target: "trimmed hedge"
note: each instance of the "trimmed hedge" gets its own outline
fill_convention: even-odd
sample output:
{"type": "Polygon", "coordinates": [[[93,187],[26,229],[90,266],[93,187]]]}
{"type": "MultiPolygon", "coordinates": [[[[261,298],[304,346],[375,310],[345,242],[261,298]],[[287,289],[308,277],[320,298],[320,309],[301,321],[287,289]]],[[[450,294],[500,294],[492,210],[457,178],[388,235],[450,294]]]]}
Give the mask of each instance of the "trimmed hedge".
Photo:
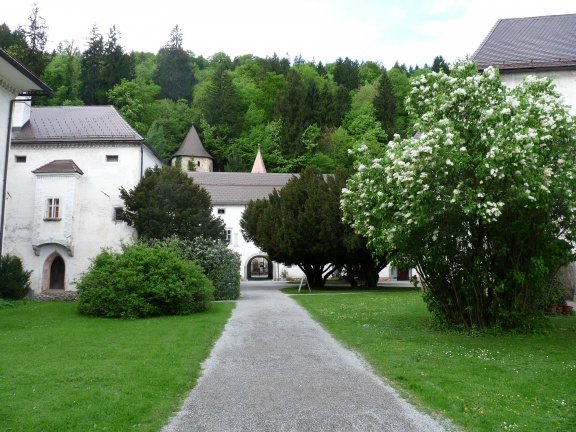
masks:
{"type": "Polygon", "coordinates": [[[30,289],[30,276],[33,271],[25,271],[22,264],[21,260],[17,257],[9,255],[0,256],[0,298],[7,300],[20,300],[27,296],[30,289]]]}
{"type": "Polygon", "coordinates": [[[172,253],[166,248],[138,244],[131,246],[124,245],[121,254],[106,249],[94,259],[92,265],[77,285],[78,293],[78,312],[90,316],[126,318],[138,318],[167,315],[183,315],[206,310],[210,307],[214,290],[212,283],[203,273],[199,266],[172,253]]]}

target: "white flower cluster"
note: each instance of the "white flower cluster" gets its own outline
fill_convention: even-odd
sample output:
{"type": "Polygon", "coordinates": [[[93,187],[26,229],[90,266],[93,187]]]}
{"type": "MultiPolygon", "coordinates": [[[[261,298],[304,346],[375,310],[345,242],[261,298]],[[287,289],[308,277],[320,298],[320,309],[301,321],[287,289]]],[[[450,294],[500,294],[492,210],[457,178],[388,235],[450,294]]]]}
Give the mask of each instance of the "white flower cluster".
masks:
{"type": "MultiPolygon", "coordinates": [[[[384,158],[372,161],[366,146],[359,147],[355,154],[358,161],[357,172],[349,181],[343,193],[342,204],[345,218],[378,249],[393,248],[409,239],[420,238],[422,242],[435,241],[440,237],[452,235],[445,229],[448,218],[461,219],[464,233],[466,224],[496,224],[509,208],[541,208],[554,205],[560,199],[570,199],[576,174],[576,147],[566,141],[576,142],[572,120],[566,107],[562,105],[548,79],[529,77],[517,88],[509,89],[500,82],[497,71],[489,67],[480,75],[473,63],[460,63],[455,65],[450,76],[440,73],[423,74],[412,81],[412,90],[407,102],[407,110],[414,122],[415,136],[403,140],[397,136],[389,144],[384,158]],[[422,238],[423,233],[429,233],[429,238],[422,238]]],[[[576,214],[566,214],[562,220],[576,220],[576,214]]],[[[564,232],[571,232],[570,227],[563,227],[564,232]]],[[[576,203],[567,208],[576,208],[576,203]]]]}

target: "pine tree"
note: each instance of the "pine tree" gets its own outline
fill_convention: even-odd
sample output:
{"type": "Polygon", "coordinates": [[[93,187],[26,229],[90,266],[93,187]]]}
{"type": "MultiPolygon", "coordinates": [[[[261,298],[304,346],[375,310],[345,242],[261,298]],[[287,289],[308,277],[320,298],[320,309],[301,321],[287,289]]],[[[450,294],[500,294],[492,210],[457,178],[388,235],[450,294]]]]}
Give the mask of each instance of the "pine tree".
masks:
{"type": "Polygon", "coordinates": [[[387,72],[385,68],[379,80],[376,96],[373,103],[374,103],[376,118],[380,121],[382,128],[391,139],[396,131],[396,120],[398,115],[397,106],[397,97],[387,72]]]}

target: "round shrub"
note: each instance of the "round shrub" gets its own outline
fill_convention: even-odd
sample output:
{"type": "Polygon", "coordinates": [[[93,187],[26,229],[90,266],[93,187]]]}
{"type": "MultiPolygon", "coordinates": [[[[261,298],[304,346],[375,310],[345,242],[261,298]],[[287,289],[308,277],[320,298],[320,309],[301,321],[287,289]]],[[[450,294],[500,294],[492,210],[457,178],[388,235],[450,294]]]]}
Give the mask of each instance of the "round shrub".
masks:
{"type": "Polygon", "coordinates": [[[197,262],[204,271],[206,275],[213,283],[215,290],[214,294],[215,300],[234,300],[239,298],[240,294],[240,271],[241,261],[240,254],[229,249],[226,243],[201,237],[197,237],[193,239],[181,239],[177,237],[171,238],[157,242],[155,244],[172,250],[183,258],[197,262]]]}
{"type": "Polygon", "coordinates": [[[213,298],[213,285],[197,265],[172,253],[168,249],[137,244],[132,246],[124,246],[121,254],[106,249],[94,259],[92,265],[77,286],[78,292],[79,312],[89,316],[128,318],[137,318],[168,315],[182,315],[207,310],[213,298]]]}
{"type": "Polygon", "coordinates": [[[0,256],[0,298],[8,300],[18,300],[26,297],[30,289],[30,279],[31,271],[24,271],[21,260],[17,257],[9,255],[0,256]]]}

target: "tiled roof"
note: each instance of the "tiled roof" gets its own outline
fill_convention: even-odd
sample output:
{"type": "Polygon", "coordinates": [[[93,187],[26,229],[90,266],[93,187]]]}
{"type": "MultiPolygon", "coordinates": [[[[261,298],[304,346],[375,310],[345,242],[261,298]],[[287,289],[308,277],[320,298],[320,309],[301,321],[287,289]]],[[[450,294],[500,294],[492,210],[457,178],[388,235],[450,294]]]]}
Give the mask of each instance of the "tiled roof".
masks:
{"type": "Polygon", "coordinates": [[[61,142],[123,141],[142,141],[143,139],[120,115],[112,106],[70,106],[68,107],[31,107],[30,121],[18,132],[13,135],[12,142],[16,143],[61,142]]]}
{"type": "Polygon", "coordinates": [[[32,172],[36,174],[64,173],[77,173],[83,175],[82,170],[77,166],[73,160],[55,160],[38,168],[32,172]]]}
{"type": "Polygon", "coordinates": [[[576,14],[507,19],[499,20],[471,58],[478,63],[479,70],[491,66],[498,66],[501,70],[512,69],[543,68],[576,66],[576,14]]]}
{"type": "Polygon", "coordinates": [[[251,198],[253,200],[267,198],[274,189],[281,190],[295,174],[283,174],[269,173],[263,174],[241,173],[219,172],[188,172],[189,176],[193,178],[194,182],[205,188],[210,195],[214,205],[246,205],[251,198]]]}
{"type": "Polygon", "coordinates": [[[173,154],[173,157],[178,156],[184,156],[203,157],[212,159],[212,157],[207,151],[204,147],[194,126],[192,126],[184,140],[181,146],[177,152],[173,154]]]}

